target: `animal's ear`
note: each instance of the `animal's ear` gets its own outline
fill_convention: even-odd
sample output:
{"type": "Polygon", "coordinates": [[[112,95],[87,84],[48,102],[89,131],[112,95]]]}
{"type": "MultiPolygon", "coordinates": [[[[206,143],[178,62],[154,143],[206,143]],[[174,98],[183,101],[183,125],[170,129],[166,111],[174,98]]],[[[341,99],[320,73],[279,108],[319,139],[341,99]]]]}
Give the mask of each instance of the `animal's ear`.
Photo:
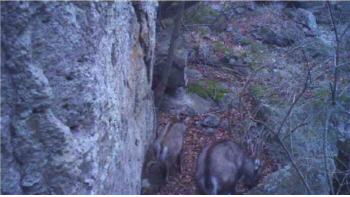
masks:
{"type": "Polygon", "coordinates": [[[260,164],[260,160],[259,159],[255,159],[254,162],[255,170],[257,170],[259,168],[260,164]]]}

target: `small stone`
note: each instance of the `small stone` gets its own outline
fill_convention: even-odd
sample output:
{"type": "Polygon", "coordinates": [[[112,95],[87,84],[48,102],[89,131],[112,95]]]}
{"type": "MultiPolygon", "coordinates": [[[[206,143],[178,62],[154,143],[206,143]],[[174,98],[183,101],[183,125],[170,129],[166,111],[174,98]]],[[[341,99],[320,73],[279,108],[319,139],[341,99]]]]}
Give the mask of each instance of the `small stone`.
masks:
{"type": "Polygon", "coordinates": [[[231,32],[235,29],[232,27],[227,27],[226,30],[227,32],[231,32]]]}
{"type": "Polygon", "coordinates": [[[216,130],[212,128],[208,128],[204,131],[207,133],[215,133],[216,131],[216,130]]]}
{"type": "Polygon", "coordinates": [[[188,106],[187,106],[185,110],[185,113],[188,115],[195,115],[196,113],[194,109],[188,106]]]}
{"type": "Polygon", "coordinates": [[[220,122],[220,118],[217,116],[213,114],[209,114],[204,120],[202,124],[203,125],[209,127],[214,127],[218,126],[220,122]]]}
{"type": "Polygon", "coordinates": [[[229,124],[228,120],[224,120],[221,124],[221,127],[226,128],[230,127],[229,126],[229,124]]]}
{"type": "Polygon", "coordinates": [[[241,8],[237,8],[236,11],[238,14],[241,14],[245,12],[245,9],[240,7],[241,8]]]}
{"type": "Polygon", "coordinates": [[[199,121],[195,121],[197,122],[195,123],[197,128],[202,128],[202,126],[200,122],[199,121]]]}
{"type": "Polygon", "coordinates": [[[237,62],[236,61],[234,58],[230,58],[229,60],[229,64],[232,65],[233,65],[237,62]]]}

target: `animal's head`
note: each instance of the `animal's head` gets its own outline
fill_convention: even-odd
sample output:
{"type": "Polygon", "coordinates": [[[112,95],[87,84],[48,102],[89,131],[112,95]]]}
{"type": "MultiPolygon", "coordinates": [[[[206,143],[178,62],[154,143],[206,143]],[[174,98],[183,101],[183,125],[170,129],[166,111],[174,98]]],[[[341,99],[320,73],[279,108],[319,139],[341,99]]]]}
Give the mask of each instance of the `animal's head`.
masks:
{"type": "Polygon", "coordinates": [[[244,184],[250,189],[258,184],[258,181],[261,175],[260,174],[260,168],[259,170],[260,164],[260,160],[258,159],[247,158],[245,162],[244,169],[244,184]]]}

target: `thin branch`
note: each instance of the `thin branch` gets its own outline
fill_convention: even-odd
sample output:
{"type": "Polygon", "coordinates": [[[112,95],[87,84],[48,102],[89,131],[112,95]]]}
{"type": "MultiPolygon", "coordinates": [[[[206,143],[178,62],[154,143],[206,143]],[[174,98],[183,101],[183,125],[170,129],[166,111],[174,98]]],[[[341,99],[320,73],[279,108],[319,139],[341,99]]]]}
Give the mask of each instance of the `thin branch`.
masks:
{"type": "Polygon", "coordinates": [[[325,123],[324,137],[323,142],[324,155],[324,159],[325,165],[326,175],[330,189],[331,193],[331,195],[334,195],[334,193],[330,176],[329,175],[328,161],[327,150],[327,140],[328,128],[328,124],[332,111],[333,110],[329,110],[328,112],[327,110],[327,115],[325,123]]]}
{"type": "Polygon", "coordinates": [[[291,112],[295,105],[303,95],[306,90],[308,87],[308,83],[311,78],[311,71],[314,66],[312,67],[308,70],[308,72],[305,83],[304,82],[304,87],[300,94],[298,96],[293,104],[292,104],[283,120],[277,132],[278,137],[282,129],[285,122],[289,116],[291,112]]]}
{"type": "Polygon", "coordinates": [[[200,2],[198,6],[196,7],[195,8],[195,9],[191,17],[189,18],[194,18],[194,17],[197,13],[198,10],[204,5],[203,2],[204,1],[200,2]]]}
{"type": "Polygon", "coordinates": [[[299,169],[296,164],[292,156],[289,152],[285,145],[284,144],[278,136],[276,136],[279,143],[280,143],[284,150],[287,154],[289,158],[292,163],[298,174],[302,180],[306,188],[309,195],[312,195],[312,193],[304,177],[299,169]]]}
{"type": "Polygon", "coordinates": [[[212,26],[212,24],[194,24],[190,25],[184,25],[187,27],[200,26],[212,26]]]}
{"type": "Polygon", "coordinates": [[[154,91],[154,93],[156,105],[159,105],[161,101],[164,94],[165,89],[168,82],[169,77],[174,57],[174,53],[175,49],[178,44],[178,38],[180,31],[180,23],[184,8],[184,3],[186,2],[180,1],[177,10],[177,14],[175,20],[174,27],[171,36],[170,41],[167,58],[166,65],[163,70],[160,83],[157,86],[154,91]]]}
{"type": "Polygon", "coordinates": [[[298,174],[302,180],[302,181],[306,188],[309,194],[312,195],[312,193],[305,179],[295,162],[292,156],[286,147],[283,142],[279,137],[280,136],[276,135],[277,132],[275,131],[263,122],[259,121],[260,120],[256,120],[252,118],[250,119],[254,121],[254,122],[258,122],[262,124],[272,132],[275,136],[278,142],[282,147],[286,153],[292,163],[298,174]]]}
{"type": "MultiPolygon", "coordinates": [[[[242,107],[241,108],[242,104],[242,97],[243,91],[244,93],[251,79],[251,75],[249,75],[246,81],[242,90],[239,94],[239,104],[238,106],[239,114],[242,114],[242,118],[243,118],[242,107]]],[[[231,102],[233,102],[232,100],[231,102]]]]}
{"type": "Polygon", "coordinates": [[[338,180],[339,187],[337,191],[336,195],[339,195],[339,191],[340,193],[342,186],[343,188],[344,181],[345,181],[347,177],[348,176],[344,175],[342,180],[340,184],[338,180]]]}
{"type": "MultiPolygon", "coordinates": [[[[193,40],[197,42],[199,49],[197,50],[201,50],[201,46],[199,42],[197,40],[193,35],[191,31],[187,28],[182,19],[181,18],[181,23],[184,28],[188,31],[193,39],[193,40]]],[[[204,67],[205,75],[207,72],[207,70],[206,63],[202,64],[202,63],[195,55],[196,60],[204,67]]],[[[206,62],[205,60],[204,62],[206,62]]]]}
{"type": "Polygon", "coordinates": [[[272,133],[276,135],[278,133],[270,127],[264,122],[257,120],[251,117],[250,118],[251,120],[255,122],[260,123],[270,130],[272,133]]]}
{"type": "Polygon", "coordinates": [[[281,57],[280,58],[280,59],[284,58],[292,52],[298,49],[308,47],[306,46],[312,45],[318,42],[321,42],[319,41],[313,41],[315,42],[308,43],[304,45],[298,46],[291,49],[287,52],[281,57]]]}
{"type": "Polygon", "coordinates": [[[300,124],[292,129],[289,133],[289,134],[284,137],[282,141],[285,141],[286,139],[287,138],[291,135],[298,129],[301,127],[308,125],[308,124],[312,122],[310,120],[309,122],[305,122],[301,124],[300,124]]]}
{"type": "Polygon", "coordinates": [[[345,34],[347,31],[348,30],[350,29],[350,21],[348,25],[340,36],[339,39],[343,39],[342,38],[345,34]]]}
{"type": "Polygon", "coordinates": [[[336,39],[336,47],[334,63],[334,81],[332,91],[333,89],[332,96],[332,104],[335,105],[336,101],[337,82],[338,76],[338,72],[337,65],[339,61],[339,41],[337,29],[334,18],[330,5],[330,3],[331,2],[327,1],[328,8],[330,15],[331,20],[333,25],[336,39]]]}
{"type": "Polygon", "coordinates": [[[350,116],[350,113],[345,111],[339,111],[342,112],[350,116]]]}

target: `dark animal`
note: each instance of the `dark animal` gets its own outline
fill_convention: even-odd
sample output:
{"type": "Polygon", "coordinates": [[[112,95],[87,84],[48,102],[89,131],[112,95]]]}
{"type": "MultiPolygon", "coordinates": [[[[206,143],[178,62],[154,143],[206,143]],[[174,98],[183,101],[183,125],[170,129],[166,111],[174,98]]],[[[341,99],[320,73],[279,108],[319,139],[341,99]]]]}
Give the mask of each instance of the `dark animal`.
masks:
{"type": "Polygon", "coordinates": [[[183,141],[184,132],[186,129],[185,122],[178,117],[177,118],[169,122],[164,129],[160,134],[154,144],[156,156],[156,161],[161,164],[161,170],[164,178],[164,182],[167,182],[168,180],[169,173],[172,167],[177,163],[181,173],[181,156],[183,141]]]}
{"type": "Polygon", "coordinates": [[[258,170],[260,162],[256,158],[255,160],[249,157],[231,140],[222,140],[202,149],[202,150],[198,157],[197,162],[195,178],[196,183],[201,194],[215,195],[226,194],[235,194],[235,188],[237,183],[242,176],[244,176],[244,183],[250,189],[257,185],[256,177],[258,179],[258,170]]]}

